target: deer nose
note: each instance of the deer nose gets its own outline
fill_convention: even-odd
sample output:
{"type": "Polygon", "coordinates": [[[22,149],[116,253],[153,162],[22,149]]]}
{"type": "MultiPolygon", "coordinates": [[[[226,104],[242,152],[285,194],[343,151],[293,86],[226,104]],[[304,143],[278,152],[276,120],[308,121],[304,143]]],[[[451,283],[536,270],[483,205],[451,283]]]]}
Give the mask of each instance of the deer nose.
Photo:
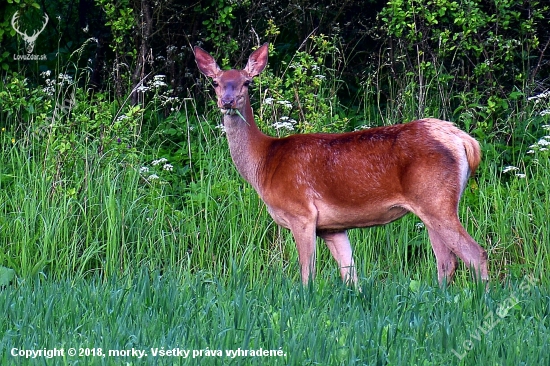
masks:
{"type": "Polygon", "coordinates": [[[232,108],[234,104],[235,100],[234,98],[230,97],[224,97],[222,98],[221,99],[221,103],[223,107],[223,108],[228,109],[232,108]]]}

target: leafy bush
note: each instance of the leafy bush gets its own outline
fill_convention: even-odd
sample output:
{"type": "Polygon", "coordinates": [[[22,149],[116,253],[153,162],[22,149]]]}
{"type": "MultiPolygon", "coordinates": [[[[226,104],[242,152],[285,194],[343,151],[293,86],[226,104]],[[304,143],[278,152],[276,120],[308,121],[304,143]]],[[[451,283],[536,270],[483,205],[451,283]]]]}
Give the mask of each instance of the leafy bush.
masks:
{"type": "Polygon", "coordinates": [[[415,107],[409,112],[417,116],[432,115],[436,112],[461,121],[470,128],[477,129],[480,135],[491,135],[496,130],[508,135],[513,131],[501,124],[511,108],[523,109],[528,94],[536,87],[537,74],[543,64],[546,47],[540,44],[542,34],[548,18],[550,7],[540,2],[530,2],[528,9],[524,9],[522,1],[513,0],[484,2],[472,1],[436,0],[425,2],[414,0],[393,0],[378,14],[380,39],[384,44],[383,51],[384,63],[380,66],[388,72],[397,84],[397,94],[408,93],[411,86],[419,100],[412,103],[415,107]],[[444,103],[435,110],[433,104],[434,99],[444,103]]]}

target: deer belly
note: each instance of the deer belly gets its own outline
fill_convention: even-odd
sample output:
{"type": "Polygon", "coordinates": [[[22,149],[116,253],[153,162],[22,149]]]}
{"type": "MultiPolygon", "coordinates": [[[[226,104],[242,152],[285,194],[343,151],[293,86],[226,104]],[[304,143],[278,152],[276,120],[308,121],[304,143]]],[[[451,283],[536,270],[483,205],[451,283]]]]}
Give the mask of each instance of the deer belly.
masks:
{"type": "Polygon", "coordinates": [[[317,230],[339,230],[355,228],[367,227],[386,224],[400,218],[409,212],[406,208],[393,204],[393,205],[381,203],[378,205],[360,205],[356,207],[342,207],[323,204],[316,204],[318,211],[317,230]]]}

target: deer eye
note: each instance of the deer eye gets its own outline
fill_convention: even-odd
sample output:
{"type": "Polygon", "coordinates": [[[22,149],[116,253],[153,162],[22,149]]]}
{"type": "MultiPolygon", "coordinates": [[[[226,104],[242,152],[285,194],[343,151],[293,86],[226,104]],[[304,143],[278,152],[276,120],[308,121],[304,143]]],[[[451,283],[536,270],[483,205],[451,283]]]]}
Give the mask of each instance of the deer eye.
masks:
{"type": "Polygon", "coordinates": [[[214,81],[212,81],[212,85],[215,87],[218,87],[219,86],[218,82],[214,81]]]}
{"type": "Polygon", "coordinates": [[[248,87],[250,86],[251,82],[251,80],[246,80],[243,84],[243,86],[248,87]]]}

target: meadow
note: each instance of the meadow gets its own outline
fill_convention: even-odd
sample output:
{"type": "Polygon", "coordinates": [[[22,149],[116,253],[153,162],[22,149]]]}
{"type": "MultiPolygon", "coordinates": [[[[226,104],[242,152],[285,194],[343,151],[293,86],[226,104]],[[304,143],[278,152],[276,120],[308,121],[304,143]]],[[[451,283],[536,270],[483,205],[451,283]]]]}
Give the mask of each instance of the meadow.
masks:
{"type": "MultiPolygon", "coordinates": [[[[550,339],[549,252],[550,182],[548,94],[539,96],[505,112],[506,119],[492,125],[480,114],[459,113],[456,122],[480,140],[484,155],[480,169],[470,181],[461,202],[460,217],[469,233],[488,251],[491,281],[488,288],[471,280],[470,271],[461,264],[451,286],[438,287],[435,261],[424,226],[413,214],[386,226],[350,231],[360,280],[360,290],[343,286],[327,248],[319,242],[317,281],[304,288],[300,283],[296,249],[290,233],[274,225],[254,190],[238,175],[231,160],[218,112],[209,99],[200,106],[193,95],[177,100],[162,92],[162,77],[148,91],[153,96],[147,104],[132,106],[100,92],[91,99],[77,83],[80,70],[51,76],[44,74],[38,86],[15,74],[3,76],[0,95],[3,110],[0,122],[0,307],[5,316],[0,318],[0,359],[2,364],[91,364],[183,364],[392,365],[548,364],[550,360],[545,348],[550,339]]],[[[370,89],[363,90],[359,111],[337,109],[328,79],[318,94],[316,109],[306,110],[311,125],[284,118],[285,100],[255,100],[260,127],[273,135],[316,130],[335,131],[352,124],[359,128],[412,120],[417,113],[417,93],[403,94],[398,109],[389,106],[380,112],[370,89]]],[[[443,118],[442,100],[435,100],[425,113],[443,118]]],[[[261,79],[256,94],[261,96],[266,84],[261,79]]]]}

